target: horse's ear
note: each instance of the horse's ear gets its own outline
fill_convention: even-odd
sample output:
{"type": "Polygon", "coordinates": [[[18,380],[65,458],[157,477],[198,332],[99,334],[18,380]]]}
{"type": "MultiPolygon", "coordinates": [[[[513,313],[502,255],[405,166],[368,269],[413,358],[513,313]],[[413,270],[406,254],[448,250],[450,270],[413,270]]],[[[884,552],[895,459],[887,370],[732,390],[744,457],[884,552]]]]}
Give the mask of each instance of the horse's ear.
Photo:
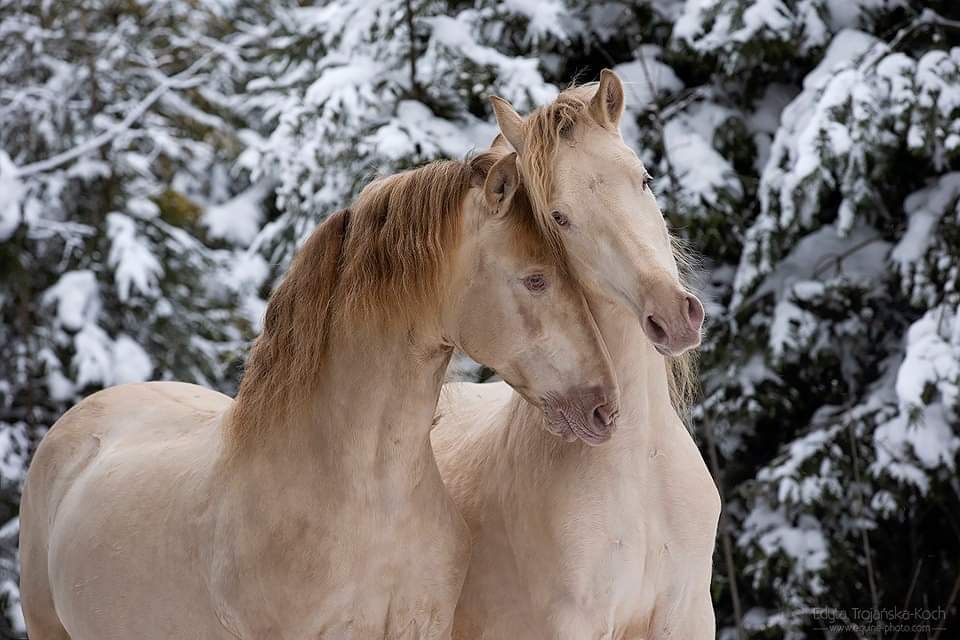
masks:
{"type": "Polygon", "coordinates": [[[520,181],[517,165],[517,153],[510,153],[499,160],[491,167],[484,184],[484,193],[487,204],[499,214],[503,213],[508,210],[512,198],[516,192],[520,181]]]}
{"type": "Polygon", "coordinates": [[[491,143],[489,149],[502,149],[509,150],[510,146],[503,134],[499,131],[491,143]]]}
{"type": "Polygon", "coordinates": [[[507,142],[519,153],[523,153],[524,144],[523,127],[523,122],[521,116],[515,111],[510,103],[504,99],[497,96],[491,96],[490,101],[500,130],[507,142]]]}
{"type": "Polygon", "coordinates": [[[623,83],[616,73],[608,69],[602,69],[598,88],[590,104],[590,111],[595,120],[603,126],[618,127],[624,108],[625,100],[623,83]]]}

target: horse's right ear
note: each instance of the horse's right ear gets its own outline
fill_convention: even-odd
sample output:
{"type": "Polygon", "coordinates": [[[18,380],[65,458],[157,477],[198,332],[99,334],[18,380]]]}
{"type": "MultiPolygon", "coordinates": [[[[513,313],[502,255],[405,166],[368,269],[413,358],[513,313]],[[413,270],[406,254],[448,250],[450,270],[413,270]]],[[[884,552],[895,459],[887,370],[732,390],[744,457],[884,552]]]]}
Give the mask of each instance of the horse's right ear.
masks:
{"type": "Polygon", "coordinates": [[[484,193],[487,204],[499,214],[506,212],[509,207],[511,200],[518,188],[520,180],[517,164],[517,153],[510,153],[499,160],[491,167],[484,184],[484,193]]]}
{"type": "Polygon", "coordinates": [[[506,100],[497,96],[491,96],[490,101],[500,130],[504,137],[517,152],[522,154],[524,147],[523,122],[520,115],[515,111],[510,103],[506,100]]]}

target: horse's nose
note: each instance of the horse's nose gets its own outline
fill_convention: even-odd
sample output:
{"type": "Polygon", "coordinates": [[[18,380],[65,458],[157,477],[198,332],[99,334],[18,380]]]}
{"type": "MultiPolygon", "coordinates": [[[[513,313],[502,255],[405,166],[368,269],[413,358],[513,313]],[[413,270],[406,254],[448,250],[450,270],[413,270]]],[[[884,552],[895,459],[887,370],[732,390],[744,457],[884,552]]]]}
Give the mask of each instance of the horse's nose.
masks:
{"type": "Polygon", "coordinates": [[[705,316],[704,308],[700,300],[694,295],[687,293],[685,296],[684,304],[686,308],[686,317],[688,326],[692,332],[699,334],[702,327],[705,316]]]}
{"type": "Polygon", "coordinates": [[[673,297],[673,302],[664,305],[652,300],[649,312],[644,316],[642,327],[647,336],[660,351],[668,355],[678,355],[699,345],[701,338],[700,333],[704,319],[704,307],[696,296],[682,291],[679,296],[673,297]],[[679,304],[675,301],[679,298],[679,304]]]}
{"type": "Polygon", "coordinates": [[[604,388],[597,386],[578,389],[575,393],[575,401],[580,409],[579,413],[586,418],[588,426],[588,433],[584,436],[580,438],[589,444],[600,444],[610,438],[616,425],[618,410],[616,402],[611,400],[604,388]]]}

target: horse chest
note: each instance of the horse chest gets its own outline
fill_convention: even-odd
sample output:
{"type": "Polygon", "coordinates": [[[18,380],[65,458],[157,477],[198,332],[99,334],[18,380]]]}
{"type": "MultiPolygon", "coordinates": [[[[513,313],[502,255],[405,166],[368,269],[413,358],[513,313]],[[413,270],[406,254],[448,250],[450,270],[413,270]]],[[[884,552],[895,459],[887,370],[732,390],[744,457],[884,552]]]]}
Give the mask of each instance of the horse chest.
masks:
{"type": "MultiPolygon", "coordinates": [[[[563,542],[567,573],[561,601],[578,603],[584,607],[584,629],[613,631],[611,638],[642,637],[653,624],[663,633],[676,615],[664,616],[666,609],[679,614],[690,601],[690,594],[700,592],[704,578],[702,569],[710,567],[720,503],[715,486],[695,448],[682,443],[649,447],[641,461],[634,456],[630,463],[614,459],[594,466],[593,471],[607,478],[607,490],[593,500],[577,500],[578,513],[571,511],[564,520],[579,524],[568,531],[563,542]]],[[[602,486],[601,478],[590,475],[577,480],[577,486],[602,486]]]]}
{"type": "Polygon", "coordinates": [[[258,533],[255,540],[244,539],[239,557],[227,560],[220,572],[222,610],[243,637],[304,638],[436,638],[451,619],[466,564],[464,535],[454,526],[434,521],[413,525],[413,519],[380,512],[357,510],[354,516],[318,518],[315,510],[298,516],[295,509],[267,534],[258,533]]]}

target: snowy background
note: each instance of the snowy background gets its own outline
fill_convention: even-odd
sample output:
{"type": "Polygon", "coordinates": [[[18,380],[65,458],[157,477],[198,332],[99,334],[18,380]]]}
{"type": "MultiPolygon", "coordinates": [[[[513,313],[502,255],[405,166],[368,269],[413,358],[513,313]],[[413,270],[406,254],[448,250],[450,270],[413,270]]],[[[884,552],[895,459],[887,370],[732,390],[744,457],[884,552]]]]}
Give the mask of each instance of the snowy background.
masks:
{"type": "MultiPolygon", "coordinates": [[[[862,0],[415,0],[303,2],[288,0],[0,0],[0,609],[0,636],[13,637],[21,630],[16,559],[19,491],[33,447],[66,407],[100,387],[136,380],[179,378],[232,392],[269,291],[299,241],[324,216],[347,202],[370,177],[484,147],[496,132],[485,97],[499,93],[523,112],[550,99],[573,79],[592,80],[610,66],[627,82],[628,111],[622,130],[655,175],[659,201],[676,233],[702,256],[700,287],[708,301],[709,333],[701,358],[703,391],[693,416],[697,436],[726,499],[713,582],[723,638],[824,637],[823,620],[852,620],[854,609],[922,607],[947,611],[945,638],[957,637],[960,578],[960,418],[960,9],[956,1],[862,0]]],[[[842,637],[893,637],[860,627],[842,637]]]]}

